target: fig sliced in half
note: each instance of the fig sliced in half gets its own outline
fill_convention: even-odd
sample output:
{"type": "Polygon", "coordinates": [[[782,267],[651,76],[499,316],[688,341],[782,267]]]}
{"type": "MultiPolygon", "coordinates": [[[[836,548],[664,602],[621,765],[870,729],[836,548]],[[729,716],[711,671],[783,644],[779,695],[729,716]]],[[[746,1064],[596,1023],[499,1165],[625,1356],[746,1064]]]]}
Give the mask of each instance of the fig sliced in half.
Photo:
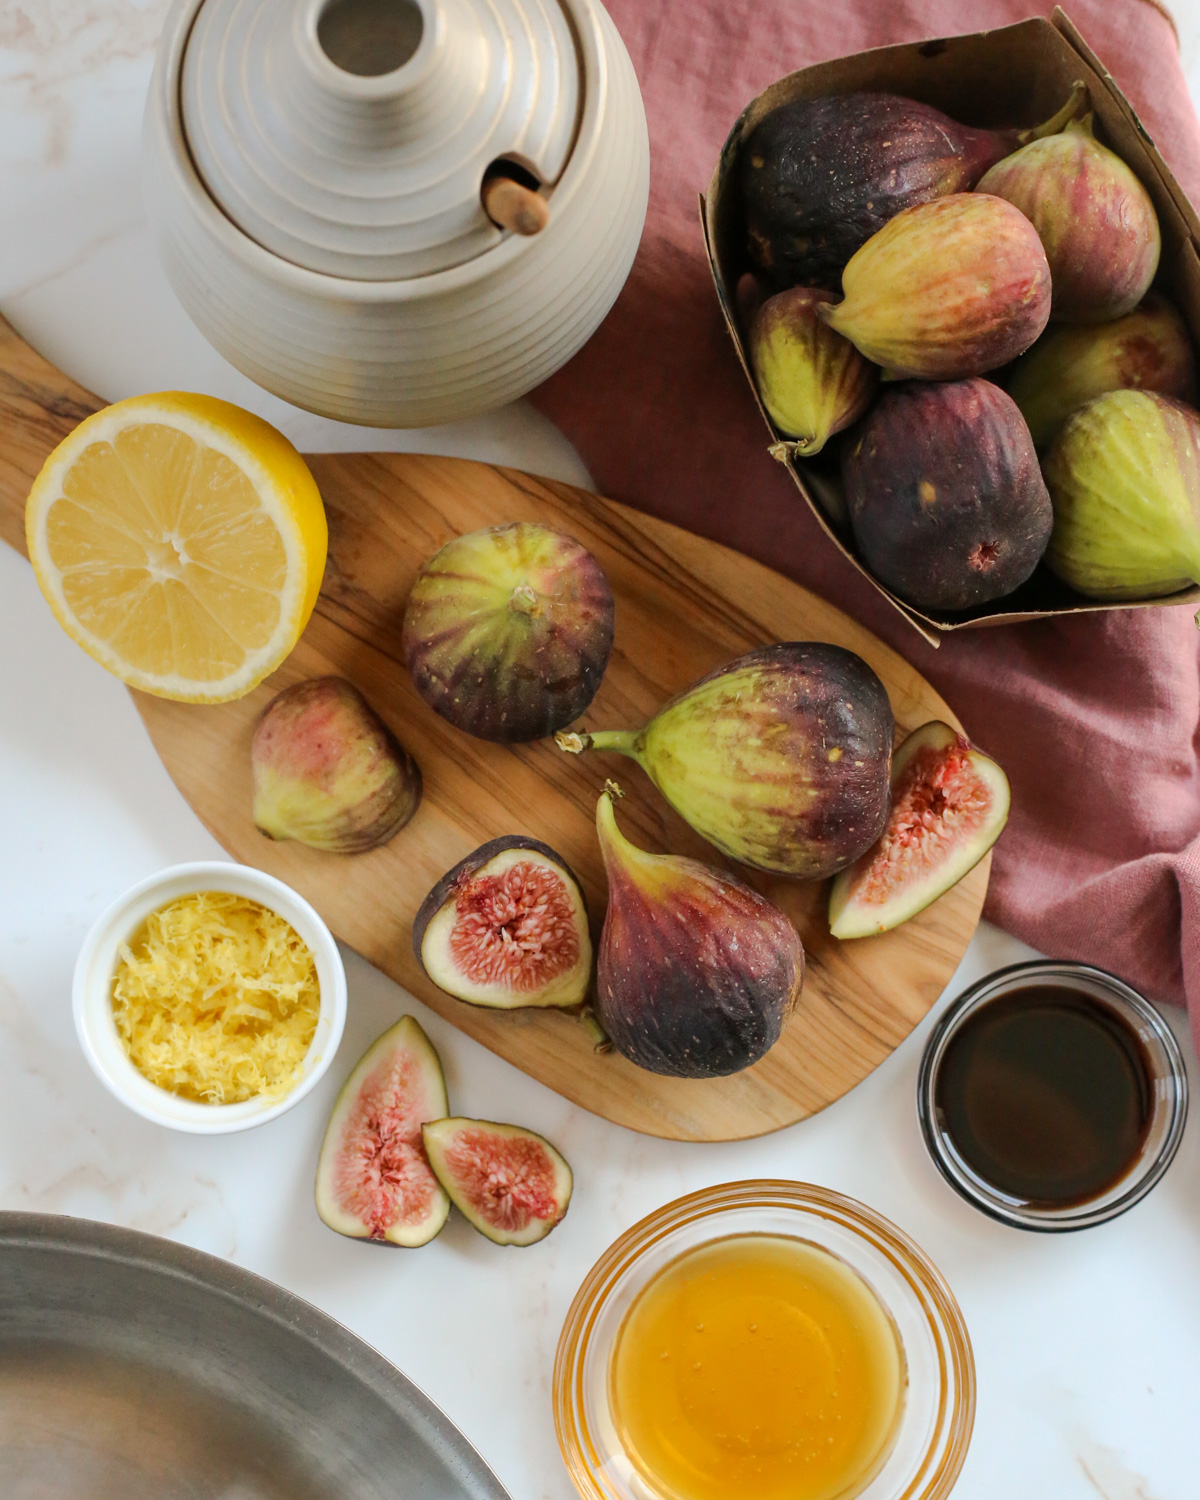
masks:
{"type": "Polygon", "coordinates": [[[992,847],[1006,823],[1010,804],[1009,784],[1001,767],[942,721],[933,721],[912,732],[895,753],[892,774],[892,807],[883,833],[874,846],[833,881],[829,910],[831,934],[841,939],[858,938],[889,931],[916,915],[963,878],[992,847]]]}
{"type": "Polygon", "coordinates": [[[497,1244],[525,1246],[543,1239],[565,1216],[574,1186],[570,1165],[545,1138],[521,1127],[465,1118],[445,1118],[425,1125],[422,1132],[429,1162],[450,1199],[478,1231],[497,1244]]]}
{"type": "Polygon", "coordinates": [[[491,1008],[568,1007],[582,1003],[591,980],[592,949],[586,909],[578,881],[568,865],[551,847],[526,836],[511,835],[485,843],[451,869],[428,893],[413,923],[413,945],[418,962],[435,985],[458,999],[491,1008]]]}
{"type": "Polygon", "coordinates": [[[325,1225],[348,1237],[397,1246],[418,1247],[433,1239],[445,1225],[450,1202],[431,1169],[422,1139],[422,1125],[447,1115],[448,1103],[442,1068],[437,1053],[415,1018],[406,1015],[372,1044],[344,1084],[327,1126],[318,1165],[315,1192],[316,1208],[325,1225]]]}

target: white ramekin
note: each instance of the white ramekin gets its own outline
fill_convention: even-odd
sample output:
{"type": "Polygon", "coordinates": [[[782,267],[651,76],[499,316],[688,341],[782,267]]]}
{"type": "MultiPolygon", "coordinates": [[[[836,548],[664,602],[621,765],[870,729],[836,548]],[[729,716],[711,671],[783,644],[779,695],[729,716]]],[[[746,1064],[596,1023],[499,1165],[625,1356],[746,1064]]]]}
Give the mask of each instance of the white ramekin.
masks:
{"type": "Polygon", "coordinates": [[[280,880],[248,866],[213,860],[172,866],[136,884],[114,901],[93,924],[80,951],[73,976],[73,1009],[76,1031],[90,1066],[110,1092],[133,1111],[154,1123],[193,1134],[224,1134],[244,1130],[276,1118],[299,1102],[329,1069],[342,1038],[347,1008],[346,976],[337,945],[325,923],[310,904],[280,880]],[[314,955],[320,991],[320,1008],[315,1035],[305,1058],[300,1079],[286,1095],[268,1100],[254,1099],[227,1105],[210,1105],[182,1098],[151,1083],[132,1063],[119,1036],[112,1010],[111,987],[121,944],[131,939],[151,912],[180,897],[203,891],[229,892],[258,902],[287,919],[314,955]]]}

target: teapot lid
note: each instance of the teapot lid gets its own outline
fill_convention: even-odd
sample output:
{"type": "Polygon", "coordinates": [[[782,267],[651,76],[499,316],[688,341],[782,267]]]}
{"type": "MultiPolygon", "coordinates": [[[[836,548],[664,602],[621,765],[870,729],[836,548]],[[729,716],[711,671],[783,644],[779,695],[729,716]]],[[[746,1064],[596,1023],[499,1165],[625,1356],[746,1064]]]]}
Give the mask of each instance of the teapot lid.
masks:
{"type": "Polygon", "coordinates": [[[238,228],[273,254],[312,271],[355,280],[397,280],[429,274],[467,262],[499,244],[505,235],[482,210],[481,189],[485,173],[497,160],[512,162],[546,186],[557,181],[571,153],[581,107],[581,62],[562,0],[202,0],[186,46],[181,79],[182,122],[187,145],[207,191],[238,228]]]}

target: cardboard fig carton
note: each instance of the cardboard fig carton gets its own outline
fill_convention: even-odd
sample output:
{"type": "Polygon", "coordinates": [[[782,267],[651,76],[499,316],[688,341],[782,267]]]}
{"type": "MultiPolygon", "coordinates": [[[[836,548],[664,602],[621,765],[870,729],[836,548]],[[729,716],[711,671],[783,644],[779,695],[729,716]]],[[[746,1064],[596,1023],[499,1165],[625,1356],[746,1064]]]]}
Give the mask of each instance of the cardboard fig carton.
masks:
{"type": "Polygon", "coordinates": [[[755,390],[735,306],[738,278],[750,268],[736,172],[739,150],[758,122],[773,109],[791,100],[863,90],[887,91],[929,103],[968,126],[1026,128],[1051,117],[1065,101],[1077,80],[1087,86],[1100,140],[1124,159],[1145,185],[1155,205],[1162,232],[1162,255],[1155,284],[1178,306],[1200,350],[1200,221],[1122,92],[1060,8],[1051,20],[1033,19],[992,31],[880,48],[809,67],[781,79],[752,101],[733,125],[701,208],[706,246],[722,311],[771,439],[767,451],[785,465],[829,540],[932,645],[945,632],[1095,610],[1144,608],[1200,601],[1200,586],[1148,601],[1103,602],[1087,599],[1056,579],[1043,565],[1016,593],[969,611],[943,616],[920,612],[879,583],[856,555],[845,512],[834,443],[814,460],[801,459],[792,443],[773,426],[755,390]]]}

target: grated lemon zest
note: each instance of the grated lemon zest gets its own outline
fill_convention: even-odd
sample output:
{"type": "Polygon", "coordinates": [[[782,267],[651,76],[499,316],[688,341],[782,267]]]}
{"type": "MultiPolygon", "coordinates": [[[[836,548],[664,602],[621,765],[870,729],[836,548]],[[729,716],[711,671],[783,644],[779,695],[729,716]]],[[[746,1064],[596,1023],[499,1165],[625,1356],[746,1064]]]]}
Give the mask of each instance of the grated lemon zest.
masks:
{"type": "Polygon", "coordinates": [[[277,913],[248,898],[225,892],[201,892],[175,900],[151,914],[129,944],[122,944],[112,992],[113,1015],[122,1041],[133,1063],[153,1084],[183,1097],[212,1104],[229,1104],[261,1096],[278,1097],[294,1086],[315,1032],[319,1010],[319,986],[312,953],[290,924],[277,913]]]}

